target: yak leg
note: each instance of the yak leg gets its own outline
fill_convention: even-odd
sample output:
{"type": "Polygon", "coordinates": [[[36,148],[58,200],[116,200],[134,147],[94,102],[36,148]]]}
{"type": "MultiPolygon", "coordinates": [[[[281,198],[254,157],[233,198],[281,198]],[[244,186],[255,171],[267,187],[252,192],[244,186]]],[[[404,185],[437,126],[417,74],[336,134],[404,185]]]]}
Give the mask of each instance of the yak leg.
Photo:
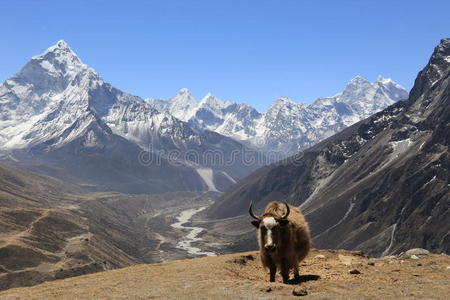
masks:
{"type": "Polygon", "coordinates": [[[262,264],[266,267],[264,268],[268,268],[270,272],[270,282],[274,282],[275,281],[276,269],[276,265],[273,260],[271,256],[270,258],[270,255],[267,255],[261,254],[261,258],[262,264]]]}
{"type": "Polygon", "coordinates": [[[293,272],[294,270],[294,279],[296,282],[300,281],[299,268],[298,264],[295,264],[294,268],[293,272]]]}
{"type": "Polygon", "coordinates": [[[274,264],[269,267],[270,271],[270,282],[275,282],[276,268],[275,264],[274,264]]]}
{"type": "Polygon", "coordinates": [[[266,256],[265,259],[265,265],[269,268],[270,274],[270,282],[275,282],[276,269],[276,265],[273,260],[270,256],[266,256]]]}
{"type": "Polygon", "coordinates": [[[283,283],[288,283],[289,279],[289,272],[290,270],[289,265],[286,260],[283,260],[281,264],[281,273],[283,281],[283,283]]]}

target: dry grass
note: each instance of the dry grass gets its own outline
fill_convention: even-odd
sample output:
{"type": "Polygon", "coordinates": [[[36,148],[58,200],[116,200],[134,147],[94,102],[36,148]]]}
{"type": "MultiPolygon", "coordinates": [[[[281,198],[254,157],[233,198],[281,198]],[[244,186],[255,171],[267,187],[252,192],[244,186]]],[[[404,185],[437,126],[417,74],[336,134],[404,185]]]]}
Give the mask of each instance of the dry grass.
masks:
{"type": "Polygon", "coordinates": [[[11,289],[0,293],[0,299],[151,299],[155,298],[176,299],[279,299],[293,296],[292,291],[301,287],[308,292],[306,298],[323,299],[446,299],[450,293],[450,256],[434,254],[422,257],[418,260],[406,259],[369,259],[356,252],[340,250],[314,250],[301,266],[302,281],[286,285],[281,283],[281,278],[277,277],[278,283],[267,283],[267,275],[261,266],[256,252],[245,253],[167,262],[158,264],[140,265],[45,283],[34,287],[11,289]],[[355,275],[348,272],[352,269],[358,269],[362,274],[355,275]],[[326,258],[316,258],[319,253],[326,258]]]}

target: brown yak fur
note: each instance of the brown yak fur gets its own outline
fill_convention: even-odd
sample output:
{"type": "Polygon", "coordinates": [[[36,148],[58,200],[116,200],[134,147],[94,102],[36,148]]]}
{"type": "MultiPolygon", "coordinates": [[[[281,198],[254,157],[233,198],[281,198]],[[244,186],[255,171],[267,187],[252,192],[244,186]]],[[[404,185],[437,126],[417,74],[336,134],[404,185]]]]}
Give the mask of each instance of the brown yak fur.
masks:
{"type": "Polygon", "coordinates": [[[266,217],[280,218],[286,211],[286,207],[284,203],[273,201],[266,206],[264,213],[259,219],[252,222],[254,226],[258,227],[258,238],[260,249],[260,255],[263,266],[270,271],[270,281],[274,282],[277,269],[279,269],[284,283],[288,282],[290,269],[292,269],[296,280],[300,280],[299,271],[299,264],[307,255],[311,247],[311,243],[308,223],[305,221],[304,217],[299,208],[289,205],[290,213],[287,218],[287,222],[277,222],[272,234],[274,244],[276,244],[276,250],[272,252],[267,252],[264,246],[266,242],[266,236],[263,232],[264,228],[263,220],[266,217]]]}

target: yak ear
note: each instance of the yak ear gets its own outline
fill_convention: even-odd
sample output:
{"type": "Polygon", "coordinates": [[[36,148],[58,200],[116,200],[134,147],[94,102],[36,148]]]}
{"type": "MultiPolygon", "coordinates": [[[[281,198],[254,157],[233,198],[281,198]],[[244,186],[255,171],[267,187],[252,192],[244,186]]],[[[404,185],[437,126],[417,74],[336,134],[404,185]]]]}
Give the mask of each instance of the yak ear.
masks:
{"type": "Polygon", "coordinates": [[[254,220],[250,223],[257,228],[259,228],[260,222],[259,220],[254,220]]]}
{"type": "Polygon", "coordinates": [[[282,219],[278,221],[281,226],[284,226],[288,224],[289,222],[290,221],[286,219],[282,219]]]}

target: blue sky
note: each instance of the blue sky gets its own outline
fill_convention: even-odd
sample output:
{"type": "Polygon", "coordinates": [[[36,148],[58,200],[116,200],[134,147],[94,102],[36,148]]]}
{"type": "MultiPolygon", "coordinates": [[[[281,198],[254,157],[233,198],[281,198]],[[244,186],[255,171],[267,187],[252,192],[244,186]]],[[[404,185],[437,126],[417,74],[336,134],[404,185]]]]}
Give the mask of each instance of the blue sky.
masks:
{"type": "Polygon", "coordinates": [[[125,91],[142,97],[165,98],[173,96],[180,88],[188,87],[197,99],[210,91],[219,98],[248,103],[263,111],[279,96],[287,96],[298,102],[311,103],[316,97],[331,96],[340,91],[351,78],[360,75],[372,81],[380,74],[393,79],[410,89],[419,70],[426,64],[433,49],[442,37],[450,37],[450,1],[360,1],[308,1],[226,0],[94,1],[68,1],[17,0],[2,2],[0,24],[0,82],[17,72],[32,56],[40,53],[60,39],[64,39],[83,61],[98,71],[106,81],[125,91]]]}

